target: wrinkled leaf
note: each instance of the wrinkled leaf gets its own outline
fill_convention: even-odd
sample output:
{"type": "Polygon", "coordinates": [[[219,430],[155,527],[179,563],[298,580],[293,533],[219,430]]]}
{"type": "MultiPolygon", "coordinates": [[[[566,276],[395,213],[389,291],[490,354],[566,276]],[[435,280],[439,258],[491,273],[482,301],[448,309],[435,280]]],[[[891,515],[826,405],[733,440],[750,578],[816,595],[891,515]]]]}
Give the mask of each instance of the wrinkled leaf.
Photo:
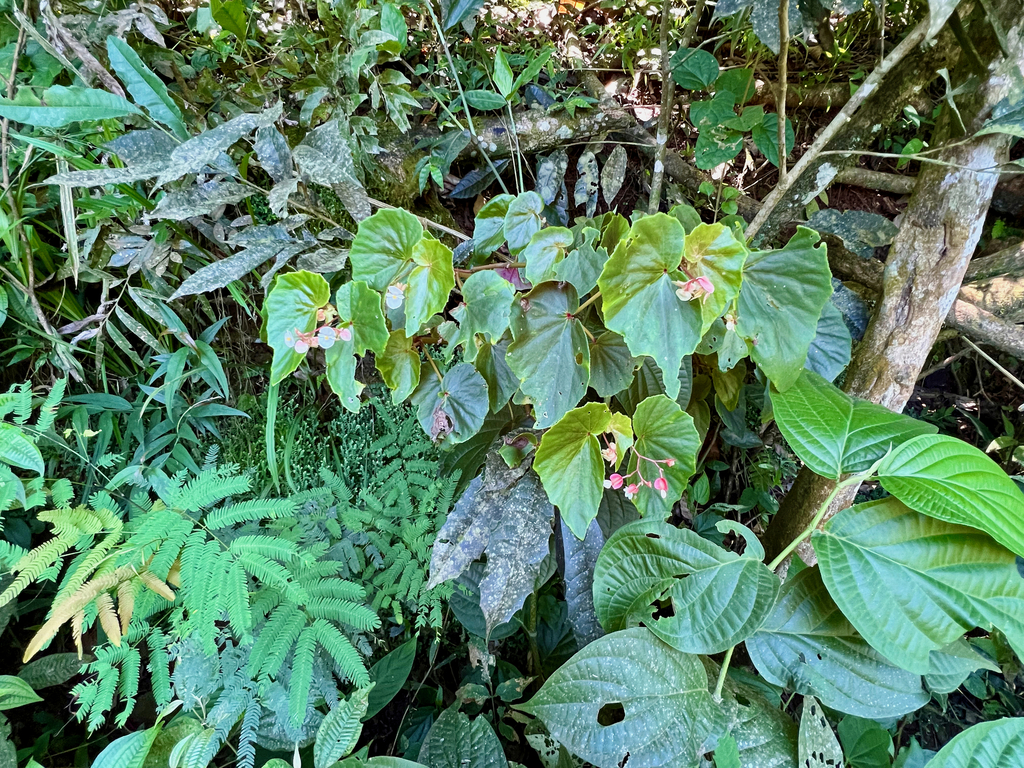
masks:
{"type": "Polygon", "coordinates": [[[489,395],[487,382],[469,363],[460,363],[445,373],[441,383],[432,372],[425,376],[421,373],[420,385],[412,394],[412,401],[418,408],[418,419],[425,432],[436,442],[444,442],[449,445],[463,442],[473,436],[481,427],[489,409],[489,395]]]}

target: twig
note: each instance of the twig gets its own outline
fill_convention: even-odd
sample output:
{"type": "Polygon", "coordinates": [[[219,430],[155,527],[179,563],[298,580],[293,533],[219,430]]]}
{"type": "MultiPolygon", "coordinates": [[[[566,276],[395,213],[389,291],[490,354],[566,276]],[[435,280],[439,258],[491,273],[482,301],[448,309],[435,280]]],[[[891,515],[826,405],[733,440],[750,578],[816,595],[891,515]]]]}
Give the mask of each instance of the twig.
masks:
{"type": "MultiPolygon", "coordinates": [[[[1010,372],[993,358],[984,351],[968,338],[963,337],[963,340],[975,351],[990,363],[1002,374],[1019,388],[1024,391],[1024,383],[1010,372]]],[[[1024,403],[1017,409],[1020,410],[1024,409],[1024,403]]]]}
{"type": "Polygon", "coordinates": [[[576,311],[576,315],[577,314],[601,297],[601,293],[602,292],[598,291],[592,295],[584,302],[580,305],[576,311]]]}
{"type": "MultiPolygon", "coordinates": [[[[425,226],[432,228],[450,235],[464,241],[468,241],[473,239],[468,235],[422,216],[416,215],[417,219],[425,226]]],[[[395,209],[398,207],[368,197],[368,202],[376,208],[395,209]]]]}
{"type": "MultiPolygon", "coordinates": [[[[3,188],[9,199],[12,215],[16,217],[14,197],[10,190],[9,163],[8,153],[9,131],[9,119],[4,117],[0,125],[0,153],[2,153],[2,178],[3,188]]],[[[16,85],[16,78],[21,50],[24,45],[26,37],[25,29],[19,25],[19,31],[12,57],[11,72],[7,85],[6,96],[8,100],[13,98],[16,85]]],[[[25,0],[23,13],[28,14],[30,0],[25,0]]]]}
{"type": "Polygon", "coordinates": [[[671,0],[663,0],[660,30],[661,66],[661,102],[656,139],[657,143],[647,214],[652,215],[659,211],[664,177],[664,157],[667,144],[674,98],[675,82],[670,69],[671,57],[668,48],[668,41],[672,7],[671,0]]]}
{"type": "Polygon", "coordinates": [[[443,377],[438,368],[430,353],[427,349],[423,349],[424,353],[427,360],[437,377],[439,382],[443,382],[443,377]]]}
{"type": "Polygon", "coordinates": [[[930,21],[927,17],[915,27],[907,36],[872,72],[839,113],[819,135],[789,173],[766,198],[760,210],[751,222],[745,233],[747,240],[753,239],[768,220],[772,212],[785,197],[802,174],[818,157],[827,145],[850,120],[862,104],[877,90],[883,79],[893,69],[927,37],[930,21]]]}
{"type": "Polygon", "coordinates": [[[785,183],[787,174],[786,112],[786,100],[788,69],[789,25],[788,10],[789,0],[779,0],[779,23],[780,45],[778,61],[778,94],[776,107],[778,123],[778,156],[779,184],[785,183]]]}

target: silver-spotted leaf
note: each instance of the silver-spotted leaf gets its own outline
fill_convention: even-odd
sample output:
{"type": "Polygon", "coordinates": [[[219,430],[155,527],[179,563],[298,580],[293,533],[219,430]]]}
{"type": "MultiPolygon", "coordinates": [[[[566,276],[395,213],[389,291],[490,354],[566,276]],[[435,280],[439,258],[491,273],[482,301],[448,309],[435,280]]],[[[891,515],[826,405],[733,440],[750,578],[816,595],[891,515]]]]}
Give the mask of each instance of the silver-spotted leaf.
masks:
{"type": "Polygon", "coordinates": [[[843,768],[844,764],[842,749],[819,703],[813,696],[804,695],[799,730],[798,755],[800,768],[843,768]]]}
{"type": "Polygon", "coordinates": [[[594,571],[598,556],[605,542],[605,537],[597,520],[592,520],[582,540],[578,539],[562,519],[561,524],[561,537],[564,556],[564,574],[565,592],[568,615],[578,647],[583,647],[602,636],[604,632],[597,618],[593,598],[593,585],[594,571]]]}
{"type": "Polygon", "coordinates": [[[625,179],[627,160],[626,151],[622,145],[616,145],[610,154],[601,173],[601,188],[606,204],[610,206],[620,191],[625,179]]]}

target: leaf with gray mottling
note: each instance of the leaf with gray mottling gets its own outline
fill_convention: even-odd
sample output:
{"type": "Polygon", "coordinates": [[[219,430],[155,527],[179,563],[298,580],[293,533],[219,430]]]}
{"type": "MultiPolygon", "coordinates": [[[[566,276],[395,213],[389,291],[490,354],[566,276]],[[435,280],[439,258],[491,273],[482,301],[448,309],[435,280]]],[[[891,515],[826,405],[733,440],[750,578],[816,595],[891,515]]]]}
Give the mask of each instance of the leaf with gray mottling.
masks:
{"type": "Polygon", "coordinates": [[[823,209],[813,213],[806,225],[815,231],[831,233],[841,238],[847,249],[866,259],[873,258],[875,248],[882,247],[891,244],[899,230],[894,223],[882,215],[869,212],[852,210],[840,212],[834,209],[823,209]]]}
{"type": "Polygon", "coordinates": [[[167,166],[167,160],[157,160],[133,165],[123,168],[109,168],[81,171],[72,171],[53,175],[45,180],[44,184],[66,185],[72,187],[96,187],[111,184],[131,183],[151,178],[160,174],[167,166]]]}
{"type": "MultiPolygon", "coordinates": [[[[782,710],[768,702],[761,691],[741,683],[727,676],[724,687],[721,706],[725,714],[728,733],[735,739],[742,768],[795,768],[797,752],[797,724],[782,710]]],[[[708,673],[710,687],[717,679],[720,669],[713,661],[705,658],[704,663],[708,673]]]]}
{"type": "Polygon", "coordinates": [[[455,578],[486,552],[488,556],[487,572],[481,584],[481,606],[486,617],[488,630],[510,618],[533,590],[539,567],[548,553],[553,509],[535,473],[531,471],[518,482],[503,490],[485,491],[482,477],[475,478],[461,497],[438,535],[433,548],[428,589],[442,582],[455,578]]]}
{"type": "Polygon", "coordinates": [[[588,150],[582,154],[577,163],[578,178],[574,190],[574,201],[576,206],[586,206],[586,214],[589,219],[595,215],[598,198],[598,192],[600,184],[598,163],[595,154],[588,150]]]}
{"type": "Polygon", "coordinates": [[[620,191],[624,181],[627,164],[627,158],[626,151],[621,145],[617,145],[612,151],[605,163],[601,176],[601,186],[606,204],[610,205],[620,191]]]}
{"type": "Polygon", "coordinates": [[[594,566],[606,539],[596,518],[590,524],[582,541],[576,538],[563,520],[560,525],[564,556],[564,578],[569,617],[579,647],[583,647],[602,636],[604,632],[599,623],[594,606],[593,591],[594,566]]]}
{"type": "Polygon", "coordinates": [[[289,197],[297,191],[299,178],[295,177],[291,177],[283,180],[277,183],[272,187],[267,196],[269,205],[272,212],[277,217],[282,218],[287,215],[289,197]]]}
{"type": "Polygon", "coordinates": [[[261,127],[272,125],[282,113],[282,106],[280,102],[273,107],[258,113],[244,113],[212,129],[206,131],[176,147],[171,154],[168,166],[160,175],[157,184],[159,186],[187,174],[200,172],[209,165],[214,164],[223,153],[242,137],[261,127]]]}
{"type": "Polygon", "coordinates": [[[225,259],[219,260],[201,268],[188,277],[171,297],[171,301],[184,296],[212,291],[226,286],[230,283],[241,278],[271,258],[277,255],[289,245],[289,241],[261,241],[225,259]]]}
{"type": "Polygon", "coordinates": [[[301,254],[296,261],[296,269],[322,273],[335,272],[341,270],[347,261],[349,253],[347,249],[321,247],[316,250],[301,254]]]}
{"type": "Polygon", "coordinates": [[[209,181],[169,192],[161,199],[150,216],[153,218],[180,221],[197,216],[208,215],[219,206],[237,203],[253,194],[255,190],[250,186],[224,181],[209,181]]]}
{"type": "Polygon", "coordinates": [[[79,658],[78,653],[53,653],[34,660],[22,667],[17,676],[27,683],[35,690],[63,684],[79,673],[86,662],[79,658]]]}
{"type": "Polygon", "coordinates": [[[798,746],[799,764],[805,768],[841,768],[844,764],[842,750],[833,731],[826,718],[820,704],[813,696],[804,696],[803,707],[800,721],[798,746]]]}
{"type": "Polygon", "coordinates": [[[291,150],[285,137],[273,126],[258,128],[254,146],[260,166],[265,170],[275,183],[279,183],[284,179],[292,175],[293,169],[291,150]]]}
{"type": "Polygon", "coordinates": [[[162,130],[155,128],[129,131],[104,145],[105,148],[113,152],[128,165],[139,165],[153,162],[157,159],[169,160],[171,154],[180,142],[175,139],[162,130]]]}
{"type": "Polygon", "coordinates": [[[340,123],[336,120],[330,120],[308,134],[293,151],[294,159],[304,173],[314,182],[326,186],[337,184],[359,184],[359,180],[355,173],[350,146],[341,131],[340,123]]]}
{"type": "Polygon", "coordinates": [[[568,165],[568,156],[564,150],[557,150],[540,161],[537,172],[537,179],[536,190],[546,205],[552,204],[557,196],[562,184],[568,165]]]}

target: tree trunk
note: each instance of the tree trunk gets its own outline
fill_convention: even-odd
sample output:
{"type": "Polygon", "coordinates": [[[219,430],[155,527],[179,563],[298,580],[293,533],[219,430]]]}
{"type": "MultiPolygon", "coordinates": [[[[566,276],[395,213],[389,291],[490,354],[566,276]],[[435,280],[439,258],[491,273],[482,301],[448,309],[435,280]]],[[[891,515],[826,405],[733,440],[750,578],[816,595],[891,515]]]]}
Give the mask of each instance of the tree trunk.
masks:
{"type": "MultiPolygon", "coordinates": [[[[844,388],[847,393],[901,412],[908,400],[937,335],[952,308],[978,240],[998,177],[994,169],[1006,160],[1009,140],[1005,135],[989,134],[958,144],[964,135],[952,110],[945,109],[935,132],[931,146],[950,145],[938,155],[941,164],[925,164],[889,255],[883,277],[882,296],[848,370],[844,388]]],[[[958,106],[968,136],[975,134],[991,114],[992,107],[1009,93],[1010,79],[1004,74],[1006,65],[1019,66],[1024,59],[1024,25],[1018,25],[1022,2],[1005,2],[997,22],[1010,31],[1006,42],[1013,60],[996,56],[989,66],[984,82],[958,106]]],[[[835,485],[803,468],[766,533],[765,545],[770,559],[803,531],[835,485]]],[[[970,29],[979,49],[996,53],[1001,49],[984,14],[976,14],[970,29]]],[[[832,506],[829,515],[850,504],[857,490],[851,487],[832,506]]],[[[953,74],[961,84],[971,73],[959,71],[953,74]]]]}

